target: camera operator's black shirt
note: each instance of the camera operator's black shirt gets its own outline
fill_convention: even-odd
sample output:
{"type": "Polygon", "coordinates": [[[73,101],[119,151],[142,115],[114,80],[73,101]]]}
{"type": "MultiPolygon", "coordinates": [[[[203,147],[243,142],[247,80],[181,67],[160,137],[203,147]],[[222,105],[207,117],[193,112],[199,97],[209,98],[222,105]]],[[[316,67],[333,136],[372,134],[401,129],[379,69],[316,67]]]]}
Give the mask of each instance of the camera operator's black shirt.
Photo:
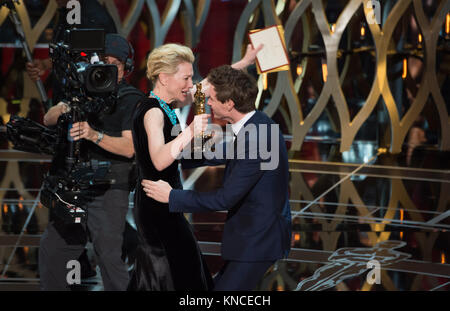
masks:
{"type": "MultiPolygon", "coordinates": [[[[125,95],[118,100],[110,115],[105,113],[100,115],[90,114],[88,117],[88,122],[91,127],[98,131],[103,131],[106,135],[114,137],[122,137],[122,131],[129,130],[131,131],[132,119],[133,113],[137,104],[144,94],[136,93],[140,91],[138,91],[125,95]]],[[[86,140],[85,146],[89,154],[89,159],[96,159],[102,161],[107,161],[111,162],[111,172],[108,177],[116,180],[116,184],[112,186],[112,188],[127,189],[129,180],[125,174],[129,174],[134,158],[129,158],[109,152],[92,142],[86,140]]],[[[119,92],[120,94],[120,89],[131,87],[123,79],[118,87],[119,92]]]]}

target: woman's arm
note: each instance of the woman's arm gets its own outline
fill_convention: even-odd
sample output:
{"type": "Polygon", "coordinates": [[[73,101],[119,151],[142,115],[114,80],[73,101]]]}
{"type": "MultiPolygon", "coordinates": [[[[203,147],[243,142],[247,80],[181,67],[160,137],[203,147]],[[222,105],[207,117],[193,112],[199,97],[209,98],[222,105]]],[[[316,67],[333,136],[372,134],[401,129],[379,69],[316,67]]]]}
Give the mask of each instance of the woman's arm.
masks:
{"type": "Polygon", "coordinates": [[[194,136],[194,133],[200,132],[206,128],[208,117],[209,115],[204,114],[195,116],[194,121],[173,140],[166,144],[165,142],[163,130],[164,124],[164,116],[162,111],[156,107],[148,110],[144,116],[144,125],[148,139],[148,148],[152,163],[159,172],[163,170],[172,164],[181,152],[190,142],[194,136]]]}

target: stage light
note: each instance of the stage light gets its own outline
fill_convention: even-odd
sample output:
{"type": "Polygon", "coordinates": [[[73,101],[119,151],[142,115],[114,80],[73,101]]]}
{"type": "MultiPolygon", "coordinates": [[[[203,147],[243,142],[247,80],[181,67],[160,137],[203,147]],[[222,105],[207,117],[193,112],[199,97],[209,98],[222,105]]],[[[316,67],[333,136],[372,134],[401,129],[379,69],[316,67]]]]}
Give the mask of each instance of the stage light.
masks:
{"type": "Polygon", "coordinates": [[[8,210],[8,207],[5,203],[3,206],[3,210],[4,214],[7,214],[8,210]]]}
{"type": "Polygon", "coordinates": [[[402,79],[406,79],[407,75],[407,58],[404,58],[403,60],[403,64],[402,79]]]}
{"type": "Polygon", "coordinates": [[[302,66],[300,65],[302,64],[298,64],[296,70],[297,76],[300,76],[302,74],[303,70],[302,66]]]}
{"type": "Polygon", "coordinates": [[[18,206],[20,211],[24,210],[23,209],[23,207],[22,200],[23,202],[23,197],[21,196],[19,199],[19,201],[18,206]]]}
{"type": "Polygon", "coordinates": [[[262,74],[263,90],[267,90],[268,83],[267,79],[268,81],[267,77],[267,73],[264,73],[262,74]]]}
{"type": "Polygon", "coordinates": [[[450,13],[447,13],[446,18],[445,28],[445,32],[448,36],[450,33],[450,13]]]}
{"type": "Polygon", "coordinates": [[[323,62],[322,67],[323,81],[326,82],[327,80],[327,76],[328,74],[327,69],[327,65],[328,64],[324,63],[323,62]]]}
{"type": "MultiPolygon", "coordinates": [[[[400,209],[400,222],[403,223],[404,217],[404,209],[400,209]]],[[[400,238],[402,241],[403,237],[403,231],[401,231],[400,234],[400,238]]]]}
{"type": "Polygon", "coordinates": [[[361,39],[364,39],[365,37],[365,28],[366,27],[362,26],[361,27],[360,33],[361,39]]]}
{"type": "Polygon", "coordinates": [[[446,259],[445,254],[444,252],[441,252],[441,264],[445,264],[446,263],[446,259]]]}

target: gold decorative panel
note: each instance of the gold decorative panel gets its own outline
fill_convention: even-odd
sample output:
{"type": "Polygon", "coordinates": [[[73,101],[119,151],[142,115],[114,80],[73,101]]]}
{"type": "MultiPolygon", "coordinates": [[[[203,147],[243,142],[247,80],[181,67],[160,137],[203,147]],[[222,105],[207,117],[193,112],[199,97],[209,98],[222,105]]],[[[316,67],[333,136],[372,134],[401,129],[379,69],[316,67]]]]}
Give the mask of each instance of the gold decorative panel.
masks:
{"type": "MultiPolygon", "coordinates": [[[[445,20],[450,11],[450,0],[430,1],[436,4],[432,13],[425,11],[421,0],[381,0],[381,25],[374,22],[373,0],[257,0],[243,1],[244,5],[235,29],[232,62],[238,61],[245,52],[248,30],[275,25],[283,25],[286,45],[292,60],[290,70],[267,74],[267,90],[260,75],[258,80],[259,92],[256,105],[284,127],[285,134],[292,134],[290,168],[290,201],[293,225],[292,251],[288,260],[280,260],[269,270],[259,286],[263,290],[295,290],[301,282],[319,274],[328,266],[343,263],[335,258],[349,245],[352,251],[375,255],[387,240],[397,242],[399,252],[409,254],[381,269],[382,284],[375,286],[363,281],[364,274],[358,276],[362,281],[356,288],[363,290],[421,290],[425,288],[439,289],[449,283],[450,269],[448,263],[448,233],[450,229],[450,178],[445,156],[433,156],[416,166],[402,167],[401,160],[390,154],[362,152],[364,157],[377,159],[376,165],[364,159],[361,166],[344,160],[344,154],[356,145],[358,136],[373,116],[377,116],[375,124],[368,130],[382,132],[375,144],[395,154],[401,152],[417,119],[425,117],[437,134],[437,147],[443,151],[450,150],[449,98],[444,97],[448,92],[444,83],[449,80],[450,66],[448,47],[450,35],[445,33],[445,20]],[[325,151],[318,147],[313,152],[321,153],[313,159],[302,157],[306,148],[311,130],[323,115],[327,116],[332,129],[338,136],[337,143],[325,151]],[[349,80],[359,89],[364,89],[361,107],[354,110],[346,86],[349,80]],[[415,23],[421,40],[408,50],[401,48],[411,23],[415,23]],[[355,58],[360,53],[371,59],[373,73],[355,72],[355,58]],[[401,76],[401,58],[409,63],[420,62],[420,73],[413,76],[410,66],[403,81],[401,76]],[[365,34],[373,41],[356,47],[352,45],[363,23],[365,34]],[[315,100],[308,111],[306,96],[309,84],[315,87],[315,100]],[[338,4],[341,9],[333,22],[329,21],[328,6],[338,4]],[[401,92],[408,93],[409,102],[405,103],[398,99],[401,92]]],[[[38,238],[28,245],[15,235],[20,234],[9,228],[13,207],[17,216],[22,201],[33,207],[24,209],[38,225],[37,234],[47,225],[47,209],[37,206],[39,187],[26,176],[41,177],[50,158],[2,150],[0,196],[3,205],[0,221],[7,235],[0,234],[0,258],[12,264],[9,270],[21,276],[35,277],[37,273],[28,271],[19,265],[21,258],[9,256],[11,246],[38,245],[38,238]]],[[[197,46],[211,6],[212,0],[129,0],[129,11],[122,15],[116,6],[117,1],[99,0],[109,11],[120,34],[128,37],[138,25],[143,25],[151,47],[163,44],[171,28],[177,21],[181,22],[185,43],[193,48],[197,46]]],[[[44,13],[33,28],[25,5],[17,5],[30,49],[35,49],[38,38],[53,19],[56,11],[56,0],[49,0],[44,13]]],[[[185,186],[190,188],[215,186],[220,168],[203,168],[186,175],[185,186]],[[205,171],[209,181],[196,181],[205,171]]],[[[35,86],[24,73],[24,97],[21,101],[20,114],[24,116],[28,113],[30,99],[38,96],[35,86]]],[[[199,239],[203,252],[209,256],[221,254],[219,242],[210,241],[209,237],[199,239]]],[[[0,97],[0,115],[7,121],[7,102],[0,97]]],[[[334,283],[336,290],[348,290],[349,282],[334,283]]],[[[9,10],[0,9],[0,26],[5,20],[9,10]]],[[[193,225],[201,227],[210,219],[198,223],[193,216],[193,225]]],[[[213,222],[213,232],[221,231],[215,227],[224,222],[213,222]]],[[[34,235],[28,228],[25,235],[34,235]]],[[[7,268],[0,266],[0,273],[7,268]]]]}
{"type": "MultiPolygon", "coordinates": [[[[204,24],[208,15],[211,0],[191,1],[193,0],[172,0],[166,2],[162,14],[160,14],[156,0],[132,0],[128,11],[123,21],[121,19],[114,1],[106,0],[99,0],[99,2],[105,6],[113,19],[119,34],[128,37],[132,30],[138,22],[144,16],[143,12],[146,7],[150,13],[150,19],[144,21],[148,26],[148,34],[150,41],[150,46],[155,47],[163,44],[169,30],[174,22],[175,18],[180,17],[184,30],[184,43],[191,47],[195,47],[199,41],[200,35],[204,24]]],[[[50,0],[48,3],[44,13],[32,29],[30,20],[26,6],[20,0],[20,4],[15,3],[19,16],[21,22],[23,26],[26,39],[31,51],[33,51],[39,38],[54,17],[57,11],[57,5],[55,0],[50,0]]],[[[33,82],[29,79],[28,75],[24,74],[24,92],[20,112],[21,117],[27,115],[30,98],[39,98],[39,94],[33,82]]],[[[9,14],[9,9],[3,6],[0,11],[0,27],[4,22],[9,14]]],[[[2,115],[6,115],[6,101],[0,97],[0,111],[2,115]]]]}
{"type": "MultiPolygon", "coordinates": [[[[439,147],[443,150],[450,150],[450,124],[446,102],[440,90],[449,69],[445,67],[438,74],[436,68],[436,57],[438,49],[438,39],[447,14],[450,10],[450,0],[441,0],[431,20],[426,17],[420,0],[405,0],[397,1],[390,11],[382,13],[386,16],[381,25],[374,23],[374,11],[371,7],[372,0],[339,1],[346,4],[332,30],[325,14],[327,2],[307,0],[295,1],[253,0],[248,2],[242,13],[234,35],[233,61],[240,59],[245,48],[247,31],[255,27],[257,20],[264,19],[264,27],[276,24],[284,26],[286,42],[289,48],[299,28],[303,28],[302,52],[306,52],[316,36],[320,36],[324,46],[324,55],[327,71],[326,78],[315,105],[307,115],[303,114],[298,94],[303,82],[303,74],[296,77],[290,70],[269,75],[274,82],[273,87],[269,87],[270,103],[263,110],[272,117],[278,110],[283,114],[293,136],[292,150],[300,149],[309,130],[332,100],[335,106],[334,115],[330,118],[334,128],[340,132],[340,152],[348,151],[358,132],[379,103],[385,108],[389,120],[388,139],[380,144],[388,148],[393,153],[399,153],[412,124],[422,112],[427,101],[431,97],[438,113],[439,147]],[[423,39],[423,56],[424,70],[417,93],[407,111],[401,116],[387,78],[387,57],[394,52],[393,32],[411,6],[423,39]],[[364,18],[374,42],[374,53],[376,72],[368,95],[363,106],[353,118],[350,115],[347,101],[342,89],[342,81],[350,64],[350,54],[342,56],[339,44],[346,30],[350,31],[350,21],[361,7],[364,13],[364,18]],[[345,68],[339,73],[337,60],[341,57],[345,57],[345,68]],[[313,33],[313,24],[317,25],[318,31],[313,33]]],[[[207,18],[211,1],[172,0],[167,2],[161,15],[156,0],[133,0],[123,22],[120,18],[114,1],[100,0],[106,7],[112,16],[120,34],[128,36],[139,20],[145,7],[150,13],[148,23],[151,29],[148,33],[152,46],[158,46],[162,44],[176,17],[181,16],[186,44],[194,48],[198,42],[203,26],[207,18]]],[[[32,29],[26,7],[22,4],[16,6],[23,24],[28,45],[33,49],[38,38],[50,22],[56,11],[56,1],[50,0],[44,14],[32,29]]],[[[29,98],[37,94],[34,86],[25,74],[25,96],[21,112],[25,115],[29,98]]],[[[302,60],[303,73],[310,66],[312,59],[305,56],[302,60]]],[[[4,6],[0,12],[0,25],[5,21],[9,10],[4,6]]]]}
{"type": "MultiPolygon", "coordinates": [[[[298,28],[303,28],[303,52],[307,51],[308,45],[312,44],[313,38],[312,28],[313,21],[317,25],[320,36],[324,44],[327,73],[326,79],[315,105],[307,116],[303,115],[298,91],[302,83],[302,74],[295,79],[292,72],[280,72],[269,75],[276,81],[270,90],[270,102],[264,109],[268,115],[274,116],[284,100],[288,106],[289,118],[286,123],[291,125],[293,139],[292,150],[300,149],[309,130],[325,109],[330,100],[334,102],[337,115],[332,118],[332,122],[338,122],[337,127],[341,133],[340,152],[348,151],[358,132],[375,108],[378,102],[382,102],[389,117],[389,127],[390,137],[383,147],[389,147],[392,153],[398,153],[412,125],[422,111],[430,95],[433,99],[439,115],[440,134],[439,147],[443,150],[450,150],[450,121],[446,104],[450,99],[444,99],[441,93],[436,70],[436,59],[438,39],[446,16],[450,9],[450,0],[441,1],[431,21],[426,19],[421,0],[401,0],[396,2],[381,25],[374,22],[374,13],[371,0],[335,1],[346,4],[332,30],[325,14],[326,4],[332,1],[300,0],[293,6],[294,1],[254,0],[249,2],[243,13],[235,35],[234,50],[234,62],[240,58],[246,32],[254,26],[256,17],[264,18],[264,26],[279,24],[285,28],[285,37],[288,48],[292,51],[291,43],[298,28]],[[401,117],[387,78],[387,57],[394,53],[393,32],[410,6],[413,8],[424,41],[423,60],[425,68],[418,92],[406,113],[401,117]],[[349,55],[343,56],[339,45],[345,30],[349,27],[350,21],[359,8],[363,9],[364,17],[374,41],[374,52],[376,72],[369,94],[359,112],[352,118],[341,86],[345,70],[339,75],[337,59],[344,56],[347,69],[349,55]],[[280,16],[284,16],[285,23],[280,21],[280,16]],[[308,10],[313,14],[307,15],[308,10]]],[[[312,60],[308,58],[302,59],[303,73],[312,60]]],[[[449,74],[447,67],[444,77],[449,74]]]]}

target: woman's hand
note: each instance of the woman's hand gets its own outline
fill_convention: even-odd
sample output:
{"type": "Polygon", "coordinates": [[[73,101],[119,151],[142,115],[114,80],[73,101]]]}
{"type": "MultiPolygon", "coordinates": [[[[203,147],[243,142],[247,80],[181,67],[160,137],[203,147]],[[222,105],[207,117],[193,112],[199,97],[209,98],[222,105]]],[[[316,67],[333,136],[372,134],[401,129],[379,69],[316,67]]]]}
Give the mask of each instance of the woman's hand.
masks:
{"type": "Polygon", "coordinates": [[[201,115],[196,115],[194,116],[194,120],[190,123],[189,128],[194,137],[195,136],[199,135],[205,131],[208,125],[208,119],[210,116],[210,114],[199,114],[201,115]]]}

